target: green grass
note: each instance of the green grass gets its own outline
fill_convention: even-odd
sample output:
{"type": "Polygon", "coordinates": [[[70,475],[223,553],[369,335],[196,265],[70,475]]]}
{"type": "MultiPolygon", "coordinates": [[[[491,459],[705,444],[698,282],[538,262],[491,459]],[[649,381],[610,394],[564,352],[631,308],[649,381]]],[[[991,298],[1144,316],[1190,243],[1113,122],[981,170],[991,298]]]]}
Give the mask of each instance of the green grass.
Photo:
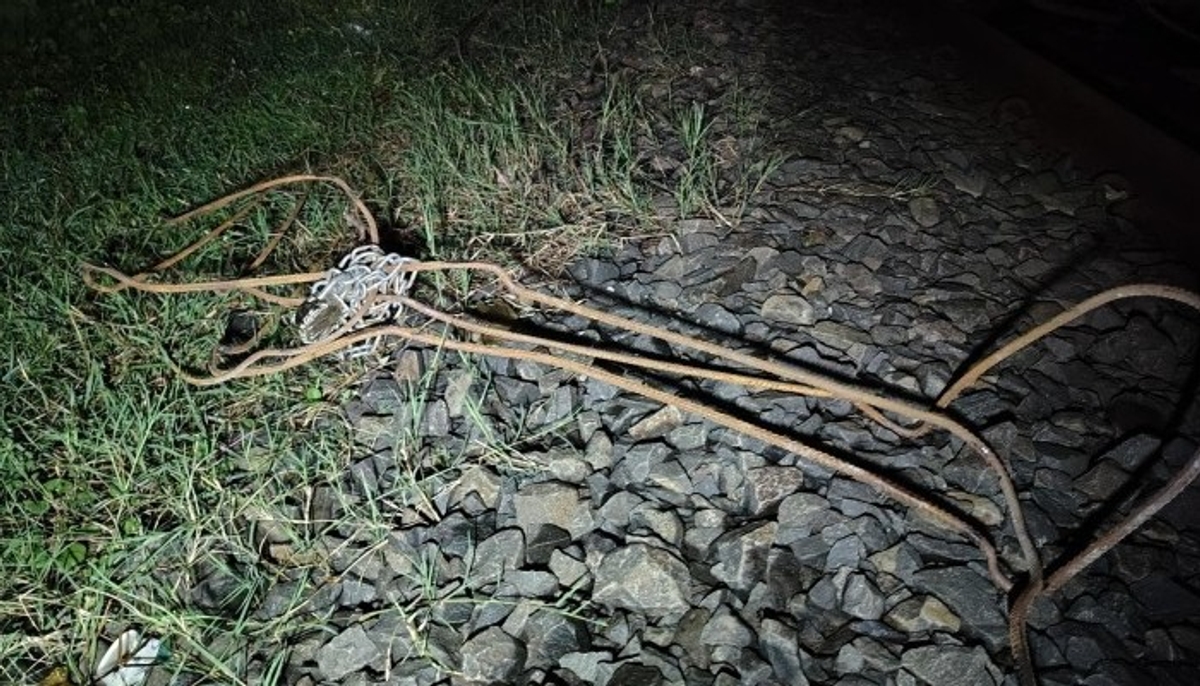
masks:
{"type": "MultiPolygon", "coordinates": [[[[131,625],[171,641],[173,658],[164,668],[204,674],[208,683],[248,683],[245,646],[284,646],[322,623],[303,603],[320,585],[325,562],[324,534],[354,526],[373,546],[387,533],[394,508],[429,500],[469,462],[483,460],[506,470],[527,469],[521,451],[537,431],[489,425],[477,397],[465,404],[485,444],[469,455],[435,454],[414,431],[395,452],[408,460],[406,486],[375,503],[359,503],[345,491],[345,470],[355,450],[336,413],[364,366],[317,364],[282,375],[199,389],[181,382],[171,364],[203,369],[232,308],[265,309],[239,295],[170,297],[91,293],[80,281],[79,262],[90,260],[137,272],[187,245],[216,223],[216,217],[177,227],[161,220],[262,179],[302,170],[340,175],[359,191],[384,226],[422,258],[487,258],[555,275],[579,252],[602,250],[625,235],[662,231],[650,208],[673,196],[684,215],[743,204],[778,162],[772,157],[722,169],[713,131],[747,126],[756,115],[741,95],[725,112],[685,101],[665,103],[679,120],[646,111],[635,75],[600,72],[591,93],[575,107],[561,107],[562,93],[593,68],[596,45],[612,16],[609,2],[514,1],[478,15],[490,2],[320,3],[305,0],[249,6],[226,1],[172,5],[146,0],[99,4],[79,0],[44,6],[26,33],[4,34],[5,109],[0,120],[0,273],[7,302],[0,315],[5,336],[0,393],[0,682],[31,683],[58,664],[83,684],[106,642],[131,625]],[[198,607],[181,595],[206,567],[233,580],[220,607],[198,607]],[[271,586],[284,579],[296,582],[294,603],[278,617],[260,619],[251,612],[271,586]],[[299,494],[332,493],[331,519],[306,521],[299,494]],[[647,161],[657,150],[682,150],[680,175],[656,172],[647,161]],[[474,33],[461,33],[470,18],[480,20],[474,33]],[[271,538],[270,556],[254,534],[271,538]]],[[[327,189],[313,189],[288,239],[268,266],[275,273],[327,268],[354,240],[341,217],[345,202],[327,189]]],[[[235,229],[172,273],[188,279],[236,275],[296,202],[297,192],[272,194],[235,229]]],[[[661,70],[683,72],[699,44],[658,24],[661,70]]],[[[19,20],[33,17],[28,3],[7,8],[19,20]]],[[[416,414],[424,396],[418,387],[411,396],[416,414]]],[[[468,282],[446,285],[460,295],[468,282]]],[[[264,673],[279,676],[279,660],[264,673]]]]}

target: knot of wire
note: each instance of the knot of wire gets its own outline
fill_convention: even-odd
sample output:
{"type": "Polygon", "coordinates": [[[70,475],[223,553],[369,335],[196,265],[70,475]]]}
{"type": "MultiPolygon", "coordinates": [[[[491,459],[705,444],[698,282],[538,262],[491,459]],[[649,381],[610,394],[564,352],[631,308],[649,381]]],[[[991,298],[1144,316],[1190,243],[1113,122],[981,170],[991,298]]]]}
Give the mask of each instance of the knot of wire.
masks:
{"type": "MultiPolygon", "coordinates": [[[[416,272],[401,269],[402,265],[416,263],[414,259],[385,251],[377,245],[367,244],[354,249],[343,257],[336,266],[328,271],[325,277],[312,285],[304,302],[296,311],[295,320],[300,340],[307,345],[348,333],[395,322],[403,312],[402,298],[408,294],[416,279],[416,272]]],[[[383,337],[376,336],[361,341],[339,351],[338,356],[345,360],[378,353],[383,337]]]]}

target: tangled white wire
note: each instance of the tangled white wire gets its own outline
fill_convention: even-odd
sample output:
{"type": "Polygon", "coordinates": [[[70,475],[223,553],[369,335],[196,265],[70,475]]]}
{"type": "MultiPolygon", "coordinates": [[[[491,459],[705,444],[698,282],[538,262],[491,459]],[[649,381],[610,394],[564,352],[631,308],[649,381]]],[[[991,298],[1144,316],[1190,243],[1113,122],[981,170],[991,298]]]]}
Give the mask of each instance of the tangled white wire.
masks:
{"type": "MultiPolygon", "coordinates": [[[[326,278],[313,284],[308,297],[298,310],[295,317],[301,341],[306,345],[326,339],[349,324],[350,328],[345,333],[393,322],[404,310],[396,298],[406,295],[417,277],[415,273],[402,270],[397,267],[415,260],[392,253],[387,253],[373,243],[356,248],[342,258],[336,267],[328,271],[326,278]],[[359,317],[355,318],[363,304],[374,295],[373,304],[359,317]]],[[[359,357],[375,352],[380,344],[380,338],[371,338],[346,349],[339,354],[344,359],[359,357]]]]}

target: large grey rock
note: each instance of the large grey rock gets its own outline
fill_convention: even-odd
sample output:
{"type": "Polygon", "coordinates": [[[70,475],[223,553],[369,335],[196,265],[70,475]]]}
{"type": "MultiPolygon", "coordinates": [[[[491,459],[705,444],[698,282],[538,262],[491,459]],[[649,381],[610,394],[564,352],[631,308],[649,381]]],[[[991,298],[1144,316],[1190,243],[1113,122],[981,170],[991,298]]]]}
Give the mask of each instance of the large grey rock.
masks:
{"type": "Polygon", "coordinates": [[[725,533],[715,543],[718,562],[710,569],[713,575],[737,591],[749,591],[762,577],[767,565],[768,553],[775,540],[778,527],[776,521],[751,524],[725,533]]]}
{"type": "Polygon", "coordinates": [[[594,529],[594,523],[590,507],[581,497],[577,487],[557,482],[544,482],[527,486],[513,496],[517,524],[524,532],[528,540],[536,536],[538,528],[544,524],[552,524],[569,532],[573,538],[577,538],[594,529]]]}
{"type": "Polygon", "coordinates": [[[480,504],[485,508],[494,508],[498,502],[502,481],[497,473],[484,465],[474,465],[465,469],[456,482],[450,493],[449,504],[456,505],[462,503],[468,496],[473,495],[479,498],[480,504]]]}
{"type": "Polygon", "coordinates": [[[930,228],[937,225],[941,220],[939,207],[937,203],[933,198],[927,197],[915,197],[909,201],[908,208],[913,218],[921,227],[930,228]]]}
{"type": "Polygon", "coordinates": [[[472,573],[468,582],[476,586],[488,585],[499,581],[505,571],[519,568],[524,563],[525,539],[520,530],[509,528],[497,532],[485,539],[476,546],[471,564],[472,573]]]}
{"type": "Polygon", "coordinates": [[[560,665],[571,672],[585,683],[595,683],[600,681],[603,665],[612,661],[614,655],[605,651],[593,651],[591,652],[574,652],[563,655],[560,659],[560,665]]]}
{"type": "Polygon", "coordinates": [[[634,543],[605,554],[594,574],[593,601],[609,607],[625,609],[655,617],[679,616],[688,609],[692,588],[692,581],[685,564],[670,552],[641,543],[634,543]]]}
{"type": "Polygon", "coordinates": [[[876,620],[882,616],[884,607],[884,598],[877,587],[865,574],[855,573],[848,578],[843,594],[841,608],[844,612],[859,619],[876,620]]]}
{"type": "Polygon", "coordinates": [[[986,577],[965,566],[950,567],[920,570],[913,575],[913,585],[921,591],[939,598],[962,620],[964,628],[985,641],[993,649],[999,649],[1005,641],[1007,621],[1000,608],[1004,605],[1001,594],[986,577]]]}
{"type": "Polygon", "coordinates": [[[1147,617],[1160,622],[1176,622],[1200,616],[1200,594],[1191,588],[1178,582],[1161,570],[1157,570],[1145,578],[1133,584],[1131,589],[1134,596],[1145,610],[1147,617]]]}
{"type": "Polygon", "coordinates": [[[940,600],[932,596],[923,595],[907,598],[888,611],[885,620],[888,624],[905,633],[914,634],[926,631],[941,631],[953,634],[959,630],[962,621],[940,600]]]}
{"type": "Polygon", "coordinates": [[[852,535],[841,538],[829,548],[825,563],[826,571],[833,571],[844,568],[855,568],[859,566],[865,555],[865,549],[862,542],[858,536],[852,535]]]}
{"type": "Polygon", "coordinates": [[[585,563],[556,548],[551,554],[548,564],[551,571],[557,578],[560,585],[565,588],[570,588],[574,586],[588,574],[588,567],[585,563]]]}
{"type": "Polygon", "coordinates": [[[743,505],[750,514],[757,515],[778,504],[801,487],[804,482],[804,473],[794,467],[766,466],[749,470],[746,474],[743,495],[743,505]]]}
{"type": "Polygon", "coordinates": [[[813,324],[815,320],[815,314],[813,306],[804,298],[798,295],[788,295],[776,294],[768,297],[763,303],[760,310],[760,315],[764,320],[798,326],[807,326],[813,324]]]}
{"type": "Polygon", "coordinates": [[[626,662],[616,669],[609,680],[607,686],[663,686],[666,682],[664,676],[658,668],[640,663],[626,662]]]}
{"type": "Polygon", "coordinates": [[[602,260],[594,258],[584,258],[574,262],[569,271],[572,277],[580,282],[593,286],[599,286],[620,277],[620,268],[608,260],[602,260]]]}
{"type": "MultiPolygon", "coordinates": [[[[590,636],[581,621],[555,609],[535,608],[525,619],[517,636],[526,646],[526,662],[528,667],[548,668],[557,665],[563,655],[584,650],[590,647],[590,636]]],[[[507,620],[504,626],[506,632],[512,632],[512,625],[507,620]]]]}
{"type": "Polygon", "coordinates": [[[735,646],[739,648],[749,646],[754,639],[754,633],[739,617],[730,612],[727,607],[721,607],[714,613],[701,631],[700,640],[703,644],[710,646],[735,646]]]}
{"type": "Polygon", "coordinates": [[[683,541],[684,524],[680,517],[673,510],[656,508],[648,504],[643,504],[634,509],[630,516],[630,526],[633,531],[640,532],[647,529],[675,549],[683,541]]]}
{"type": "Polygon", "coordinates": [[[771,618],[764,618],[758,629],[758,641],[759,649],[771,665],[774,675],[781,683],[796,686],[808,686],[809,682],[804,672],[801,660],[802,651],[798,643],[795,630],[781,621],[771,618]]]}
{"type": "Polygon", "coordinates": [[[682,424],[683,414],[679,409],[671,405],[667,405],[637,422],[628,430],[628,435],[636,441],[640,441],[664,436],[682,424]]]}
{"type": "Polygon", "coordinates": [[[658,442],[636,444],[624,453],[612,473],[612,482],[622,488],[629,487],[639,487],[647,482],[652,472],[668,458],[670,451],[665,444],[658,442]]]}
{"type": "Polygon", "coordinates": [[[708,427],[702,423],[694,423],[677,427],[669,432],[665,438],[668,444],[677,449],[682,451],[699,449],[704,447],[707,441],[708,427]]]}
{"type": "Polygon", "coordinates": [[[1108,460],[1114,461],[1122,468],[1126,470],[1133,470],[1141,466],[1157,452],[1162,446],[1162,439],[1150,434],[1140,433],[1129,437],[1107,451],[1097,459],[1097,462],[1108,460]]]}
{"type": "Polygon", "coordinates": [[[644,498],[630,491],[616,491],[599,507],[600,524],[605,531],[619,532],[629,525],[629,517],[634,508],[645,502],[644,498]]]}
{"type": "Polygon", "coordinates": [[[525,551],[525,560],[529,565],[544,566],[549,562],[554,551],[567,547],[571,542],[571,537],[568,531],[552,524],[546,524],[541,526],[535,538],[527,544],[525,551]]]}
{"type": "Polygon", "coordinates": [[[998,681],[998,670],[991,662],[985,650],[980,647],[969,648],[946,645],[927,645],[905,651],[901,659],[901,666],[929,686],[995,686],[998,681]]]}
{"type": "Polygon", "coordinates": [[[704,326],[726,334],[736,335],[741,333],[742,325],[737,316],[725,308],[714,303],[705,303],[698,308],[693,316],[696,321],[704,326]]]}
{"type": "Polygon", "coordinates": [[[503,580],[496,590],[496,595],[523,598],[550,598],[556,595],[559,588],[557,577],[549,572],[538,570],[511,570],[505,572],[503,580]]]}
{"type": "Polygon", "coordinates": [[[518,641],[498,627],[492,626],[468,639],[461,648],[463,676],[469,680],[487,683],[510,683],[523,669],[526,656],[526,647],[522,642],[518,641]]]}
{"type": "Polygon", "coordinates": [[[316,656],[318,668],[325,679],[333,681],[339,680],[380,660],[381,654],[378,648],[360,625],[355,625],[340,633],[318,650],[316,656]]]}
{"type": "Polygon", "coordinates": [[[338,604],[344,608],[354,608],[367,605],[377,600],[377,593],[375,584],[366,582],[360,578],[352,577],[346,577],[340,582],[341,592],[338,597],[338,604]]]}

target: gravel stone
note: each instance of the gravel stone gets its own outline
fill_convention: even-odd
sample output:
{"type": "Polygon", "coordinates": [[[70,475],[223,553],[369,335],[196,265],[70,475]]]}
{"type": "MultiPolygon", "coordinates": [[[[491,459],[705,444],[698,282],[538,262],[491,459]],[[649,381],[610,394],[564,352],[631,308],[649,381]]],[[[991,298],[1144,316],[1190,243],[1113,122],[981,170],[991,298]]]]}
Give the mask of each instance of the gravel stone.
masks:
{"type": "Polygon", "coordinates": [[[475,523],[460,512],[451,512],[425,532],[427,541],[436,541],[439,553],[453,557],[461,558],[470,554],[472,541],[478,536],[483,534],[475,529],[475,523]]]}
{"type": "Polygon", "coordinates": [[[537,570],[512,570],[505,572],[502,583],[497,588],[495,595],[520,598],[551,598],[558,592],[559,588],[557,577],[549,572],[537,570]]]}
{"type": "Polygon", "coordinates": [[[1075,488],[1095,501],[1104,501],[1111,497],[1131,480],[1128,473],[1112,461],[1101,461],[1083,475],[1074,481],[1075,488]]]}
{"type": "Polygon", "coordinates": [[[707,327],[724,334],[737,335],[742,332],[742,325],[738,317],[722,306],[711,303],[705,303],[696,310],[694,317],[696,321],[707,327]]]}
{"type": "Polygon", "coordinates": [[[996,669],[983,649],[979,647],[971,648],[943,645],[929,645],[915,648],[905,651],[901,659],[902,667],[930,686],[995,686],[997,680],[993,675],[996,669]]]}
{"type": "Polygon", "coordinates": [[[937,225],[941,221],[940,212],[937,202],[933,199],[928,197],[917,197],[909,200],[908,207],[911,215],[918,225],[924,228],[930,228],[937,225]]]}
{"type": "Polygon", "coordinates": [[[465,678],[473,681],[510,683],[523,669],[526,656],[525,646],[498,627],[493,626],[488,628],[466,641],[462,647],[462,671],[465,678]]]}
{"type": "Polygon", "coordinates": [[[864,669],[865,663],[865,659],[859,648],[852,643],[847,643],[840,648],[834,662],[834,668],[840,674],[854,674],[861,673],[864,669]]]}
{"type": "Polygon", "coordinates": [[[672,499],[669,494],[681,496],[687,495],[693,492],[692,483],[686,469],[675,460],[666,460],[652,465],[648,477],[648,482],[657,486],[664,492],[663,497],[667,499],[672,499]]]}
{"type": "Polygon", "coordinates": [[[436,624],[427,628],[423,646],[428,656],[439,664],[447,666],[453,669],[459,669],[461,665],[461,648],[464,641],[463,637],[456,629],[446,626],[436,624]]]}
{"type": "Polygon", "coordinates": [[[548,668],[555,666],[563,655],[588,649],[591,640],[579,621],[556,610],[546,609],[528,604],[515,611],[503,625],[504,632],[522,641],[526,648],[526,667],[548,668]]]}
{"type": "Polygon", "coordinates": [[[640,441],[664,436],[680,426],[683,420],[683,414],[678,408],[668,405],[653,413],[633,425],[629,430],[629,436],[636,441],[640,441]]]}
{"type": "Polygon", "coordinates": [[[569,270],[572,277],[582,283],[594,286],[601,286],[620,277],[620,268],[610,261],[593,258],[584,258],[574,262],[569,270]]]}
{"type": "Polygon", "coordinates": [[[425,413],[422,419],[422,431],[424,436],[436,438],[444,438],[450,434],[450,418],[448,408],[445,402],[439,399],[426,404],[425,413]]]}
{"type": "Polygon", "coordinates": [[[1088,670],[1093,669],[1096,664],[1114,654],[1109,646],[1103,646],[1094,636],[1072,636],[1067,639],[1067,644],[1064,653],[1069,664],[1088,670]]]}
{"type": "Polygon", "coordinates": [[[601,665],[613,661],[613,655],[604,651],[594,651],[592,652],[575,652],[564,654],[560,660],[561,666],[571,671],[574,675],[585,683],[601,683],[601,665]]]}
{"type": "Polygon", "coordinates": [[[682,426],[676,427],[667,434],[665,438],[668,444],[678,450],[683,451],[702,449],[706,445],[708,429],[704,424],[689,424],[682,426]]]}
{"type": "Polygon", "coordinates": [[[692,588],[692,580],[684,563],[667,551],[641,543],[635,543],[615,550],[604,556],[594,574],[593,600],[604,606],[629,610],[653,617],[681,616],[688,609],[692,588]]]}
{"type": "Polygon", "coordinates": [[[525,454],[527,458],[544,464],[549,475],[558,481],[571,484],[583,484],[593,472],[592,468],[587,461],[573,453],[562,451],[553,451],[543,455],[538,455],[530,453],[525,454]]]}
{"type": "Polygon", "coordinates": [[[566,588],[571,588],[588,573],[587,564],[559,550],[554,550],[549,560],[549,568],[557,577],[560,585],[566,588]]]}
{"type": "Polygon", "coordinates": [[[759,515],[780,502],[803,486],[804,476],[800,470],[790,467],[767,466],[749,470],[746,474],[743,501],[745,509],[752,515],[759,515]]]}
{"type": "Polygon", "coordinates": [[[617,491],[610,496],[599,509],[603,527],[614,532],[622,530],[629,525],[631,512],[637,507],[645,502],[644,498],[634,493],[627,491],[617,491]]]}
{"type": "Polygon", "coordinates": [[[795,630],[780,621],[770,618],[764,618],[758,630],[758,646],[770,664],[775,677],[782,683],[794,686],[808,686],[809,682],[803,670],[801,659],[802,651],[798,643],[795,630]]]}
{"type": "Polygon", "coordinates": [[[968,515],[975,520],[989,527],[999,527],[1004,521],[1005,516],[999,505],[988,498],[970,492],[953,490],[946,492],[946,497],[954,502],[968,515]]]}
{"type": "Polygon", "coordinates": [[[857,572],[848,578],[842,599],[841,609],[851,616],[867,620],[877,620],[882,617],[884,608],[884,597],[866,575],[857,572]]]}
{"type": "Polygon", "coordinates": [[[766,568],[767,554],[775,539],[778,526],[774,521],[764,523],[752,523],[744,527],[723,534],[715,544],[718,562],[710,569],[713,575],[735,590],[744,592],[749,591],[762,576],[766,568]]]}
{"type": "Polygon", "coordinates": [[[1006,620],[999,608],[1003,606],[999,591],[984,577],[967,567],[956,566],[943,568],[921,570],[914,574],[912,582],[916,588],[941,600],[961,619],[965,628],[981,633],[993,649],[998,648],[1004,639],[1006,620]]]}
{"type": "Polygon", "coordinates": [[[660,466],[670,453],[667,446],[659,442],[636,444],[622,456],[613,472],[612,479],[614,483],[621,487],[633,487],[645,484],[656,467],[660,466]]]}
{"type": "Polygon", "coordinates": [[[1161,438],[1150,434],[1141,433],[1127,438],[1098,458],[1097,462],[1101,463],[1111,461],[1126,471],[1130,471],[1138,468],[1160,450],[1163,444],[1161,438]]]}
{"type": "Polygon", "coordinates": [[[525,562],[532,565],[542,566],[548,563],[553,551],[570,545],[571,539],[570,533],[558,526],[547,524],[540,527],[536,536],[528,545],[524,552],[525,562]]]}
{"type": "Polygon", "coordinates": [[[842,593],[844,581],[848,570],[842,569],[838,575],[821,577],[810,590],[807,597],[808,602],[812,605],[823,610],[833,610],[839,606],[839,599],[842,593]]]}
{"type": "Polygon", "coordinates": [[[684,524],[680,517],[674,512],[667,510],[661,510],[647,504],[643,504],[634,509],[631,513],[629,523],[632,530],[648,529],[673,548],[677,548],[683,540],[684,524]]]}
{"type": "Polygon", "coordinates": [[[318,650],[316,656],[318,668],[324,679],[336,681],[377,662],[382,656],[378,648],[361,626],[355,625],[340,633],[318,650]]]}
{"type": "Polygon", "coordinates": [[[826,557],[825,566],[826,571],[834,571],[844,568],[855,568],[859,566],[865,555],[865,549],[861,540],[856,536],[848,536],[838,540],[830,547],[826,557]]]}
{"type": "Polygon", "coordinates": [[[495,375],[492,382],[496,390],[497,395],[508,407],[522,407],[530,405],[540,398],[540,392],[537,384],[532,382],[518,380],[508,376],[495,375]]]}
{"type": "Polygon", "coordinates": [[[790,494],[782,500],[778,509],[777,518],[780,530],[779,542],[786,544],[798,538],[810,536],[814,531],[844,520],[843,516],[833,510],[830,502],[825,498],[814,493],[803,492],[790,494]]]}
{"type": "Polygon", "coordinates": [[[499,501],[501,485],[500,477],[493,471],[485,466],[474,465],[467,468],[458,479],[450,494],[449,502],[455,504],[461,503],[468,495],[473,494],[478,497],[483,505],[488,508],[495,508],[499,501]]]}
{"type": "Polygon", "coordinates": [[[808,326],[813,324],[815,320],[815,314],[813,306],[801,296],[795,295],[771,295],[764,301],[760,311],[760,316],[769,321],[800,326],[808,326]]]}
{"type": "Polygon", "coordinates": [[[888,624],[908,634],[916,634],[927,631],[941,631],[949,633],[958,633],[962,621],[938,598],[931,596],[916,596],[901,601],[887,613],[885,620],[888,624]]]}
{"type": "Polygon", "coordinates": [[[713,646],[733,646],[742,648],[750,645],[754,639],[754,633],[742,620],[733,614],[727,608],[722,607],[714,614],[705,625],[700,635],[700,640],[704,645],[713,646]]]}
{"type": "Polygon", "coordinates": [[[1200,595],[1189,588],[1173,580],[1159,570],[1131,585],[1132,594],[1145,610],[1148,619],[1161,622],[1175,622],[1190,618],[1200,617],[1200,595]]]}
{"type": "Polygon", "coordinates": [[[344,608],[353,608],[367,605],[376,601],[378,597],[375,584],[352,578],[344,578],[339,584],[341,592],[338,597],[338,604],[344,608]]]}
{"type": "Polygon", "coordinates": [[[608,434],[602,431],[596,431],[588,441],[585,450],[584,458],[594,470],[606,470],[612,467],[614,459],[613,443],[608,434]]]}
{"type": "Polygon", "coordinates": [[[463,412],[467,399],[471,397],[473,384],[477,374],[470,369],[460,369],[449,372],[444,395],[448,417],[457,419],[463,416],[463,412]]]}
{"type": "Polygon", "coordinates": [[[254,618],[260,620],[267,620],[279,617],[291,610],[295,602],[296,594],[301,583],[295,581],[288,581],[271,586],[263,599],[254,613],[254,618]]]}
{"type": "Polygon", "coordinates": [[[516,522],[528,539],[536,538],[538,528],[544,524],[552,524],[569,532],[574,540],[594,529],[594,520],[588,504],[582,500],[576,487],[558,482],[544,482],[527,486],[514,496],[516,522]]]}
{"type": "Polygon", "coordinates": [[[914,574],[922,565],[921,556],[912,546],[902,542],[872,555],[869,559],[879,573],[892,577],[909,584],[914,574]]]}
{"type": "Polygon", "coordinates": [[[614,672],[608,682],[608,686],[661,686],[667,683],[662,673],[658,668],[633,662],[627,662],[620,665],[614,672]]]}

